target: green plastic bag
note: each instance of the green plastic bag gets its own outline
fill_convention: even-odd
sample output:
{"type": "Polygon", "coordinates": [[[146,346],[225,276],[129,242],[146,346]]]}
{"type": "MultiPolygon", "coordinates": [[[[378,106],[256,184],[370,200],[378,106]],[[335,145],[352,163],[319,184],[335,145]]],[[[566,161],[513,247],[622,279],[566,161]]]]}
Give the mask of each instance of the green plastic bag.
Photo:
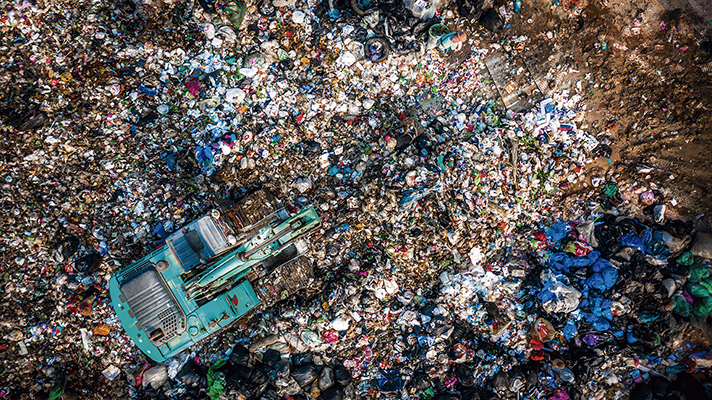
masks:
{"type": "Polygon", "coordinates": [[[207,378],[209,391],[209,395],[211,400],[219,400],[221,394],[224,394],[226,391],[226,387],[225,376],[223,372],[216,371],[226,364],[226,360],[219,360],[212,365],[209,369],[207,374],[207,378]]]}
{"type": "Polygon", "coordinates": [[[689,289],[688,291],[691,296],[695,298],[705,298],[710,297],[710,293],[707,288],[699,284],[691,284],[689,285],[689,289]]]}
{"type": "Polygon", "coordinates": [[[609,182],[603,187],[602,192],[603,194],[609,197],[611,197],[615,196],[618,191],[618,184],[614,182],[609,182]]]}
{"type": "MultiPolygon", "coordinates": [[[[704,279],[710,276],[710,272],[708,266],[701,264],[693,264],[689,269],[688,273],[690,282],[699,282],[704,279]]],[[[678,261],[679,263],[679,258],[678,261]]]]}
{"type": "Polygon", "coordinates": [[[56,386],[49,394],[49,396],[48,400],[54,400],[58,399],[64,394],[65,390],[63,386],[56,386]]]}
{"type": "Polygon", "coordinates": [[[228,0],[225,5],[224,12],[228,19],[233,25],[237,29],[239,29],[244,19],[245,15],[247,11],[246,7],[242,1],[236,0],[228,0]]]}
{"type": "Polygon", "coordinates": [[[436,394],[434,389],[431,387],[429,387],[421,394],[421,398],[424,400],[428,400],[432,399],[435,395],[436,394]]]}
{"type": "Polygon", "coordinates": [[[691,266],[694,262],[694,256],[689,252],[685,252],[676,260],[678,264],[686,266],[691,266]]]}
{"type": "Polygon", "coordinates": [[[688,317],[691,310],[691,306],[689,302],[681,295],[677,295],[672,298],[672,304],[673,306],[672,311],[684,317],[688,317]]]}
{"type": "Polygon", "coordinates": [[[712,295],[712,277],[708,277],[708,278],[699,282],[698,284],[702,286],[707,289],[707,290],[711,297],[712,295]]]}
{"type": "Polygon", "coordinates": [[[692,313],[695,317],[699,318],[703,318],[712,312],[712,297],[704,297],[706,298],[697,299],[694,303],[692,313]]]}

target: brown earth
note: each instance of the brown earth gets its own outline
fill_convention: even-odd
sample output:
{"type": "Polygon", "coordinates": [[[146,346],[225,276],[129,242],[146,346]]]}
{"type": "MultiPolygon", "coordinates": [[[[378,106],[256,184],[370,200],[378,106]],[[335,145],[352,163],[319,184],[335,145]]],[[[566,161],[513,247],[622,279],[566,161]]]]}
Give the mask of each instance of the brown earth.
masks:
{"type": "Polygon", "coordinates": [[[557,91],[567,88],[575,89],[577,84],[586,94],[587,118],[578,126],[602,140],[608,139],[613,151],[609,161],[602,157],[587,166],[585,182],[571,187],[565,197],[573,197],[583,193],[599,193],[589,185],[591,176],[612,177],[617,180],[627,198],[634,200],[643,189],[652,188],[660,201],[668,204],[668,213],[685,219],[692,218],[709,227],[712,203],[712,77],[702,70],[705,65],[712,62],[708,42],[711,33],[712,9],[706,9],[691,1],[637,2],[611,1],[606,3],[583,0],[579,6],[569,0],[553,7],[550,1],[523,2],[521,13],[513,15],[509,22],[512,28],[499,35],[516,37],[522,35],[528,38],[525,48],[519,54],[542,92],[557,91]],[[671,207],[671,199],[677,200],[677,207],[671,207]]]}

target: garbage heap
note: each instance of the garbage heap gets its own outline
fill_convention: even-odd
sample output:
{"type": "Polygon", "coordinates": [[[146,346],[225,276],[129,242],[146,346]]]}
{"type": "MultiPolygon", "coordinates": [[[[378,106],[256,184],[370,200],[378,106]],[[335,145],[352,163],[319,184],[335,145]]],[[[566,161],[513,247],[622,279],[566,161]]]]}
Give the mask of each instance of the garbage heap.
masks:
{"type": "MultiPolygon", "coordinates": [[[[684,237],[694,235],[689,226],[615,219],[626,210],[609,198],[584,218],[585,202],[562,202],[562,189],[581,183],[588,161],[603,149],[595,129],[583,128],[585,92],[579,88],[554,94],[522,114],[501,107],[483,61],[490,43],[472,34],[458,67],[423,41],[409,49],[414,24],[398,44],[368,43],[378,32],[361,25],[375,21],[369,14],[357,17],[342,4],[292,2],[271,10],[263,4],[250,5],[237,34],[224,8],[211,13],[209,5],[119,2],[36,5],[24,2],[8,6],[2,24],[0,64],[11,73],[0,76],[3,121],[2,156],[2,292],[1,397],[18,398],[232,398],[375,397],[398,393],[403,398],[469,398],[516,395],[554,399],[589,395],[607,399],[629,391],[632,382],[685,373],[706,371],[707,345],[692,324],[702,325],[709,304],[706,254],[691,250],[684,237]],[[122,332],[110,304],[106,284],[112,273],[161,244],[165,236],[212,208],[217,200],[236,197],[254,184],[265,185],[297,207],[315,203],[322,213],[324,229],[313,240],[312,257],[319,273],[315,296],[291,298],[163,364],[151,365],[122,332]]],[[[496,17],[496,13],[465,1],[456,8],[466,18],[496,17]]],[[[604,195],[616,200],[617,186],[604,185],[604,195]]],[[[378,26],[395,16],[379,13],[378,26]]]]}
{"type": "Polygon", "coordinates": [[[233,334],[218,338],[199,351],[181,355],[144,373],[161,370],[163,379],[143,384],[149,393],[198,399],[206,388],[211,398],[375,398],[393,395],[410,399],[459,399],[520,398],[540,399],[677,398],[707,398],[704,385],[712,358],[709,339],[703,329],[709,310],[712,235],[693,231],[692,225],[675,220],[656,224],[651,217],[631,218],[625,209],[610,205],[618,200],[603,195],[591,212],[574,219],[537,227],[505,239],[505,246],[485,256],[477,247],[455,265],[445,266],[437,279],[410,286],[408,277],[397,272],[386,252],[374,248],[350,259],[317,297],[292,299],[279,304],[233,334]]]}

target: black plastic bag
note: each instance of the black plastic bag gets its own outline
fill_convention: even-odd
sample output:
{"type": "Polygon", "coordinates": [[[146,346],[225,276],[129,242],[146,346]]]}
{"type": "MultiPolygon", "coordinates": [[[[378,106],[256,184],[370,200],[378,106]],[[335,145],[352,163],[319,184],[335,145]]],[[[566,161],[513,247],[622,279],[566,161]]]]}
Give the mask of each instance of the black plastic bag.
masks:
{"type": "Polygon", "coordinates": [[[249,367],[240,365],[238,365],[233,371],[232,378],[235,379],[249,380],[251,376],[253,373],[253,369],[249,367]]]}
{"type": "Polygon", "coordinates": [[[239,398],[256,398],[261,392],[260,388],[247,382],[243,380],[237,380],[227,379],[226,381],[225,390],[226,394],[232,398],[238,399],[239,398]]]}
{"type": "Polygon", "coordinates": [[[303,140],[300,145],[302,152],[305,157],[318,157],[321,153],[322,148],[320,143],[312,140],[303,140]]]}
{"type": "Polygon", "coordinates": [[[79,239],[73,235],[68,235],[64,240],[61,246],[61,252],[62,256],[65,261],[70,259],[74,255],[78,249],[80,244],[79,239]]]}
{"type": "Polygon", "coordinates": [[[198,0],[198,2],[201,7],[206,13],[213,14],[217,12],[215,6],[215,1],[213,0],[198,0]]]}
{"type": "MultiPolygon", "coordinates": [[[[423,392],[433,385],[428,374],[422,371],[416,371],[411,380],[409,384],[419,392],[423,392]]],[[[424,354],[423,357],[424,359],[424,354]]]]}
{"type": "Polygon", "coordinates": [[[649,380],[648,384],[652,392],[654,397],[658,397],[662,398],[665,394],[670,383],[666,378],[654,376],[649,380]]]}
{"type": "Polygon", "coordinates": [[[460,400],[460,396],[456,394],[452,393],[440,393],[433,398],[433,400],[460,400]]]}
{"type": "Polygon", "coordinates": [[[483,12],[482,7],[485,1],[481,0],[461,0],[457,2],[457,10],[460,16],[467,18],[475,19],[479,19],[482,15],[483,12]]]}
{"type": "Polygon", "coordinates": [[[474,376],[473,371],[468,368],[462,364],[456,364],[454,370],[455,368],[455,373],[459,383],[465,387],[473,387],[476,383],[476,379],[474,376]]]}
{"type": "Polygon", "coordinates": [[[318,370],[316,366],[312,364],[305,364],[297,367],[292,370],[291,374],[295,381],[302,387],[308,386],[316,380],[318,375],[318,370]]]}
{"type": "Polygon", "coordinates": [[[269,383],[270,383],[270,379],[264,371],[258,369],[254,369],[251,374],[249,378],[250,382],[258,388],[260,392],[265,390],[269,383]]]}
{"type": "Polygon", "coordinates": [[[337,383],[342,386],[347,386],[351,382],[352,376],[349,370],[342,366],[337,366],[334,371],[334,378],[337,383]]]}
{"type": "Polygon", "coordinates": [[[413,140],[412,136],[411,136],[407,134],[400,134],[395,137],[396,143],[395,150],[398,152],[402,151],[409,147],[412,144],[413,140]]]}
{"type": "Polygon", "coordinates": [[[343,391],[341,388],[333,387],[331,388],[326,390],[322,392],[322,398],[325,400],[343,400],[343,391]]]}
{"type": "Polygon", "coordinates": [[[183,366],[176,375],[175,379],[179,381],[186,386],[191,386],[198,383],[200,380],[200,375],[197,373],[195,364],[191,360],[185,364],[183,366]]]}
{"type": "Polygon", "coordinates": [[[402,378],[398,370],[380,370],[380,376],[377,380],[377,385],[380,391],[384,393],[394,393],[400,391],[402,387],[403,383],[402,378]]]}
{"type": "Polygon", "coordinates": [[[288,378],[291,372],[289,361],[290,360],[280,360],[275,366],[274,368],[275,372],[274,374],[276,379],[280,378],[284,379],[288,378]]]}
{"type": "Polygon", "coordinates": [[[98,271],[100,265],[102,261],[102,256],[97,253],[92,253],[80,258],[75,261],[75,266],[76,270],[87,274],[91,274],[98,271]]]}
{"type": "Polygon", "coordinates": [[[498,394],[505,395],[509,393],[510,382],[509,377],[506,372],[500,371],[494,376],[493,386],[498,394]]]}
{"type": "Polygon", "coordinates": [[[480,22],[484,28],[492,32],[497,32],[502,30],[504,25],[502,19],[494,8],[491,8],[485,13],[480,22]]]}
{"type": "Polygon", "coordinates": [[[508,375],[510,380],[510,391],[514,393],[522,391],[525,389],[527,383],[527,379],[520,367],[515,367],[510,370],[508,375]]]}
{"type": "Polygon", "coordinates": [[[311,353],[295,353],[290,359],[291,364],[293,368],[299,366],[312,363],[312,358],[311,353]]]}
{"type": "Polygon", "coordinates": [[[263,363],[271,368],[275,366],[281,359],[281,354],[280,352],[273,349],[267,349],[263,355],[262,360],[263,363]]]}
{"type": "Polygon", "coordinates": [[[230,361],[236,365],[248,366],[248,367],[252,365],[251,354],[247,348],[240,345],[238,345],[233,348],[233,352],[230,356],[230,361]]]}
{"type": "Polygon", "coordinates": [[[653,395],[651,390],[647,383],[643,382],[639,384],[636,384],[630,392],[630,400],[653,400],[653,395]]]}
{"type": "Polygon", "coordinates": [[[8,112],[10,108],[0,111],[0,116],[7,114],[6,123],[19,131],[26,131],[42,127],[50,124],[50,120],[46,113],[37,109],[34,105],[30,108],[23,107],[8,112]]]}
{"type": "Polygon", "coordinates": [[[676,399],[676,398],[685,399],[705,400],[709,400],[709,397],[706,393],[703,385],[689,373],[683,372],[678,375],[675,381],[672,382],[667,388],[667,398],[676,399]]]}
{"type": "Polygon", "coordinates": [[[610,157],[612,153],[612,148],[609,146],[605,144],[601,143],[595,148],[594,148],[592,152],[594,156],[610,157]]]}
{"type": "Polygon", "coordinates": [[[330,388],[334,385],[335,381],[334,370],[329,367],[325,367],[319,375],[318,382],[319,387],[322,391],[330,388]]]}
{"type": "Polygon", "coordinates": [[[473,388],[468,388],[462,391],[461,392],[462,399],[471,400],[480,400],[480,393],[482,389],[481,388],[471,387],[473,388]]]}

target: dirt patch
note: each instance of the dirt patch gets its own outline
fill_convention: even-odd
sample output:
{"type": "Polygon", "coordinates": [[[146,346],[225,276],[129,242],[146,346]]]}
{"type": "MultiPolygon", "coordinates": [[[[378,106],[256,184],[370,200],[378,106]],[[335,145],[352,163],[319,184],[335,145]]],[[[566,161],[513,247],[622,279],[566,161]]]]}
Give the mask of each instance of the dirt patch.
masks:
{"type": "Polygon", "coordinates": [[[654,188],[659,202],[678,203],[669,209],[671,214],[686,218],[698,216],[709,225],[709,215],[701,215],[712,208],[712,101],[712,78],[705,72],[711,59],[705,31],[698,33],[705,16],[687,14],[683,8],[666,9],[664,4],[654,1],[643,4],[624,2],[572,2],[568,1],[553,7],[548,3],[525,3],[520,14],[515,14],[510,21],[512,28],[506,33],[513,37],[526,36],[528,41],[525,49],[519,53],[544,92],[554,93],[569,89],[586,97],[587,111],[585,120],[578,126],[611,146],[612,153],[587,165],[585,177],[576,185],[572,185],[565,197],[587,193],[596,194],[601,191],[591,186],[591,177],[615,178],[631,198],[643,188],[654,188]]]}

